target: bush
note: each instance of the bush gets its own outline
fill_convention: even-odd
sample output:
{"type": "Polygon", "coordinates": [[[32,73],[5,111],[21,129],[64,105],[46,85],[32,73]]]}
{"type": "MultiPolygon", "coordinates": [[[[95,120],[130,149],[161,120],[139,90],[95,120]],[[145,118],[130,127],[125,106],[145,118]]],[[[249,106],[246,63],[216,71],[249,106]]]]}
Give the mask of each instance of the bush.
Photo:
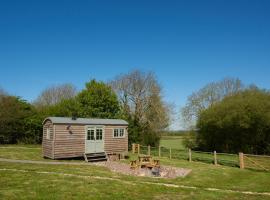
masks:
{"type": "Polygon", "coordinates": [[[184,135],[183,139],[183,143],[186,148],[195,149],[197,148],[196,138],[197,134],[195,131],[192,130],[190,131],[186,134],[184,135]]]}
{"type": "Polygon", "coordinates": [[[40,136],[42,133],[42,122],[41,118],[39,118],[37,113],[33,106],[25,101],[18,97],[12,96],[1,96],[0,99],[0,143],[16,143],[20,142],[35,143],[40,143],[40,136]]]}
{"type": "Polygon", "coordinates": [[[243,91],[225,98],[222,101],[211,106],[207,109],[201,112],[197,124],[199,130],[198,139],[198,145],[203,150],[211,151],[215,150],[219,151],[236,153],[241,151],[247,153],[263,154],[270,153],[269,149],[270,139],[270,94],[266,91],[255,89],[250,89],[243,91]]]}

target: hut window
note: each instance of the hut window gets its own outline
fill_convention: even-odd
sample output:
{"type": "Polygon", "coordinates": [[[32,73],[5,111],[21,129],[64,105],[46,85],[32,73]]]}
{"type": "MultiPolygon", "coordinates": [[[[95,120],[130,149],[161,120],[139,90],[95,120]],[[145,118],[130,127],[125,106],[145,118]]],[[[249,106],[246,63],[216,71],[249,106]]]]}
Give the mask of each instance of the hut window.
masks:
{"type": "Polygon", "coordinates": [[[87,135],[87,140],[95,140],[94,135],[94,130],[92,129],[90,130],[88,130],[87,135]]]}
{"type": "Polygon", "coordinates": [[[114,129],[114,137],[118,137],[118,129],[114,129]]]}
{"type": "Polygon", "coordinates": [[[119,135],[120,137],[124,137],[124,129],[119,129],[119,135]]]}
{"type": "Polygon", "coordinates": [[[103,130],[101,129],[96,129],[96,140],[102,140],[102,134],[103,130]]]}
{"type": "Polygon", "coordinates": [[[49,126],[46,130],[46,139],[49,140],[50,138],[50,130],[49,126]]]}
{"type": "Polygon", "coordinates": [[[124,136],[124,129],[122,128],[117,128],[119,129],[114,129],[114,137],[117,138],[123,138],[124,136]]]}

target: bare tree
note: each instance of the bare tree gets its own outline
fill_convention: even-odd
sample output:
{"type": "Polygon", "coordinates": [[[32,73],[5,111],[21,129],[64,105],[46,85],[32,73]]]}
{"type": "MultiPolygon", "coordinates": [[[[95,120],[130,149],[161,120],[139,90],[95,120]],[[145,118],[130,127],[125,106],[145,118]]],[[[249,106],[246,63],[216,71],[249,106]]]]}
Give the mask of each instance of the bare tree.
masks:
{"type": "Polygon", "coordinates": [[[217,102],[221,101],[224,97],[229,96],[238,92],[242,90],[244,87],[242,83],[239,79],[231,78],[226,78],[218,82],[213,82],[208,84],[202,88],[198,91],[189,96],[186,104],[181,110],[182,121],[187,128],[191,128],[195,126],[196,121],[201,111],[202,111],[217,102]]]}
{"type": "Polygon", "coordinates": [[[141,127],[147,128],[149,130],[156,132],[165,128],[169,125],[170,117],[170,107],[163,101],[161,88],[155,76],[152,72],[146,73],[136,70],[124,75],[120,75],[110,82],[110,84],[117,94],[122,107],[123,112],[126,116],[139,123],[141,127]]]}
{"type": "Polygon", "coordinates": [[[0,97],[5,96],[9,95],[8,94],[1,86],[0,88],[0,97]]]}
{"type": "Polygon", "coordinates": [[[42,92],[38,97],[34,103],[37,107],[47,106],[52,105],[54,105],[65,99],[73,98],[76,94],[77,92],[75,86],[71,84],[60,84],[62,85],[53,86],[49,87],[43,91],[42,92]]]}

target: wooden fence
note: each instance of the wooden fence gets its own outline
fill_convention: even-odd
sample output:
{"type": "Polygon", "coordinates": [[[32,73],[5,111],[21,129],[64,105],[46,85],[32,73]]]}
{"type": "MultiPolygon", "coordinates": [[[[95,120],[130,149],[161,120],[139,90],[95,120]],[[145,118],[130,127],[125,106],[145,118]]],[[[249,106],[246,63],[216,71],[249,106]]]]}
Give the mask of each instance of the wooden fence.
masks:
{"type": "Polygon", "coordinates": [[[245,154],[241,152],[238,154],[219,153],[215,151],[211,152],[194,151],[190,149],[184,150],[175,149],[171,148],[167,148],[162,146],[157,147],[145,146],[138,144],[132,144],[132,154],[140,154],[149,155],[157,157],[166,157],[172,159],[182,159],[190,161],[188,162],[196,161],[214,164],[215,165],[223,165],[237,167],[241,169],[254,169],[259,170],[270,171],[270,156],[253,155],[249,154],[245,154]]]}

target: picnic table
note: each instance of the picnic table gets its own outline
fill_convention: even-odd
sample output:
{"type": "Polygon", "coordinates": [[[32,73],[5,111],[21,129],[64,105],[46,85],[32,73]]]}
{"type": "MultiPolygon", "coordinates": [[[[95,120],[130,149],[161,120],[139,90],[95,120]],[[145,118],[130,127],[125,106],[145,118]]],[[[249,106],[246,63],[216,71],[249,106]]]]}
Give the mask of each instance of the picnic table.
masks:
{"type": "Polygon", "coordinates": [[[140,155],[142,156],[138,156],[138,160],[141,167],[152,167],[152,157],[148,155],[140,155]]]}
{"type": "Polygon", "coordinates": [[[156,167],[160,167],[160,161],[158,160],[153,159],[152,156],[146,155],[140,155],[139,157],[138,155],[138,160],[134,160],[130,162],[131,169],[132,168],[143,168],[145,167],[153,169],[151,168],[156,167]]]}

